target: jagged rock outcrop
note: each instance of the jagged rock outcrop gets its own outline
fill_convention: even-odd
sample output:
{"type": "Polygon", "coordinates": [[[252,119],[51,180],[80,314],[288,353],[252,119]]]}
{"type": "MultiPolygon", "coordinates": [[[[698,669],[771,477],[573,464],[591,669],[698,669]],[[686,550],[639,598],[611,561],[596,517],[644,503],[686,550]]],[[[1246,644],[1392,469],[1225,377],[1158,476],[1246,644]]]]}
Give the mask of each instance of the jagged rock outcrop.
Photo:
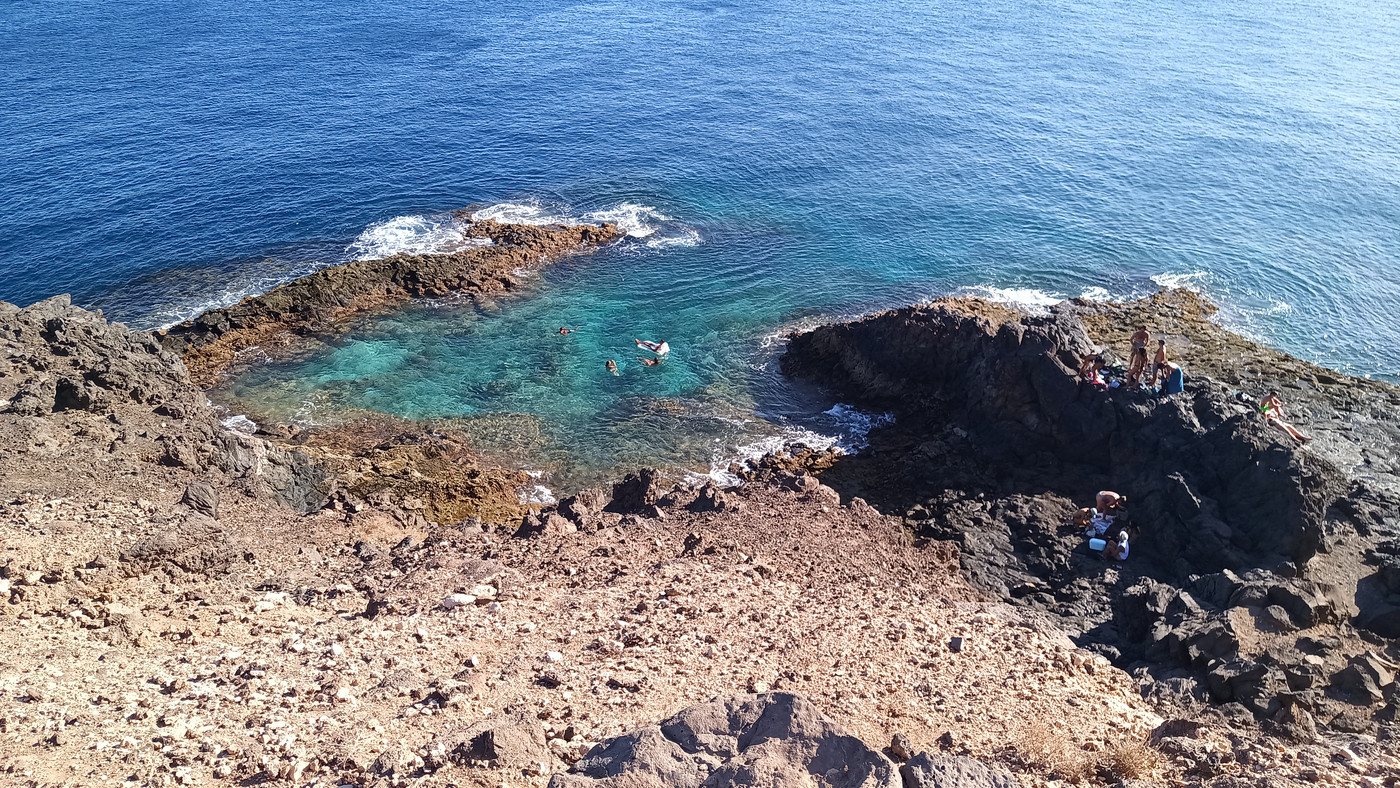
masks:
{"type": "Polygon", "coordinates": [[[1078,360],[1095,349],[1078,318],[1063,313],[1040,317],[969,308],[955,300],[877,314],[849,323],[826,326],[793,338],[782,363],[785,373],[820,381],[851,398],[894,410],[904,424],[953,424],[968,437],[951,451],[961,462],[970,454],[989,466],[982,488],[996,490],[1000,468],[1016,469],[1002,478],[1021,478],[1082,495],[1101,480],[1111,480],[1115,490],[1131,490],[1131,512],[1143,535],[1134,548],[1152,550],[1168,566],[1182,558],[1198,571],[1255,566],[1261,553],[1304,562],[1318,550],[1327,509],[1346,493],[1345,479],[1329,461],[1297,453],[1225,389],[1208,380],[1192,380],[1183,396],[1161,397],[1147,392],[1099,389],[1075,379],[1078,360]]]}
{"type": "MultiPolygon", "coordinates": [[[[1304,732],[1307,721],[1341,719],[1339,703],[1384,703],[1390,676],[1357,654],[1367,647],[1351,622],[1385,636],[1400,618],[1400,584],[1389,570],[1397,552],[1385,537],[1400,514],[1389,491],[1347,474],[1324,453],[1299,448],[1226,387],[1203,375],[1189,375],[1185,392],[1174,396],[1080,383],[1075,373],[1081,357],[1100,350],[1091,340],[1076,304],[1036,317],[971,299],[949,299],[821,328],[793,337],[782,362],[785,373],[821,382],[857,404],[892,411],[897,423],[871,432],[872,450],[834,463],[820,478],[846,495],[868,495],[887,511],[902,512],[917,535],[957,543],[967,579],[1001,599],[1057,614],[1084,642],[1127,668],[1146,666],[1164,680],[1144,690],[1241,705],[1255,715],[1304,732]],[[1121,521],[1132,538],[1132,558],[1125,563],[1108,562],[1090,551],[1070,517],[1104,488],[1129,496],[1121,521]],[[1356,588],[1331,579],[1366,573],[1357,553],[1376,567],[1356,588]]],[[[1211,364],[1224,357],[1225,342],[1213,334],[1211,364]]]]}
{"type": "Polygon", "coordinates": [[[315,511],[326,504],[330,477],[302,453],[275,446],[260,439],[225,430],[191,379],[181,358],[163,347],[153,337],[104,320],[102,314],[73,306],[67,296],[57,296],[22,309],[0,301],[0,453],[9,463],[37,457],[53,463],[65,457],[70,466],[113,457],[127,457],[202,474],[216,472],[255,495],[266,496],[301,512],[315,511]]]}
{"type": "Polygon", "coordinates": [[[537,268],[543,261],[603,244],[617,237],[618,230],[613,224],[539,227],[483,220],[470,223],[465,233],[467,237],[489,240],[491,245],[472,247],[448,254],[415,255],[403,254],[373,260],[355,261],[316,272],[230,306],[212,310],[159,334],[162,345],[183,357],[195,381],[205,386],[232,363],[237,353],[281,333],[326,330],[355,313],[398,303],[416,297],[445,295],[449,293],[486,294],[512,289],[518,285],[517,270],[537,268]]]}
{"type": "Polygon", "coordinates": [[[656,725],[645,727],[597,745],[567,773],[553,776],[550,788],[585,788],[601,786],[612,788],[699,788],[703,786],[797,786],[819,784],[848,788],[900,788],[902,779],[889,759],[837,726],[807,700],[785,692],[736,697],[693,706],[656,725]]]}

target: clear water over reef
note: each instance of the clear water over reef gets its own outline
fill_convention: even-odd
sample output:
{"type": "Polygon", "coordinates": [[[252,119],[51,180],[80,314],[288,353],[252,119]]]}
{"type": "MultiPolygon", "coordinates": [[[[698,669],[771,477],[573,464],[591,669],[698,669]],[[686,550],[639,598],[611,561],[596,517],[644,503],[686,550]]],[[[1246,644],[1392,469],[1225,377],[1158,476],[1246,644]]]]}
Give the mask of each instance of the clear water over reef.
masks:
{"type": "Polygon", "coordinates": [[[444,211],[479,203],[508,218],[622,221],[633,233],[620,246],[543,273],[528,295],[486,310],[426,304],[356,326],[323,354],[252,370],[222,393],[266,417],[319,420],[351,407],[415,417],[528,413],[532,458],[566,476],[666,457],[689,463],[775,433],[752,415],[831,432],[850,418],[772,374],[772,335],[783,327],[964,290],[1035,305],[1062,296],[1126,297],[1168,282],[1196,285],[1226,305],[1226,321],[1290,352],[1359,374],[1396,377],[1400,294],[1400,12],[1385,2],[908,3],[537,2],[471,7],[427,3],[217,2],[194,4],[12,2],[0,11],[0,298],[24,303],[61,291],[142,328],[167,324],[313,269],[355,257],[454,244],[444,211]],[[669,339],[677,351],[662,369],[643,369],[632,360],[632,337],[669,339]],[[620,378],[603,373],[607,357],[624,364],[620,378]],[[585,327],[567,338],[551,334],[563,324],[585,327]]]}

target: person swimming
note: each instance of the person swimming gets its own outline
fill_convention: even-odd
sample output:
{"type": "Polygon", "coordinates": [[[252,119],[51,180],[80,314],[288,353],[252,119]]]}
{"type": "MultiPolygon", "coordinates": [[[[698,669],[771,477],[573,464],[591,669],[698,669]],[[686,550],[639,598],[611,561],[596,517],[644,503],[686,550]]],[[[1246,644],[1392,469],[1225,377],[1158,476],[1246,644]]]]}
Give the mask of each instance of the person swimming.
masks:
{"type": "Polygon", "coordinates": [[[558,329],[557,333],[560,335],[564,335],[566,336],[571,333],[578,331],[582,326],[577,326],[572,328],[566,327],[562,327],[558,329]]]}
{"type": "Polygon", "coordinates": [[[660,356],[664,356],[669,354],[670,350],[669,343],[665,340],[658,342],[647,341],[638,339],[634,339],[635,344],[645,348],[660,356]]]}
{"type": "Polygon", "coordinates": [[[664,359],[659,357],[658,358],[648,359],[637,356],[636,359],[646,366],[657,366],[661,365],[664,359]]]}
{"type": "Polygon", "coordinates": [[[615,360],[611,360],[606,361],[605,367],[607,371],[611,372],[615,376],[619,376],[618,366],[615,360]]]}

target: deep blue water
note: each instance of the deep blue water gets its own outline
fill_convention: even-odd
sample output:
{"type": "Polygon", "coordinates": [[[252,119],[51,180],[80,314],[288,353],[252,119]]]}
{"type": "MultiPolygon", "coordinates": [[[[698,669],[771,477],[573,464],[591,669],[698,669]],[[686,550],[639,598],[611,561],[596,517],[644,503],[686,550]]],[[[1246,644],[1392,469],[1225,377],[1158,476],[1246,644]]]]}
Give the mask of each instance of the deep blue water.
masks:
{"type": "Polygon", "coordinates": [[[431,3],[7,2],[0,10],[0,299],[26,303],[61,291],[142,328],[168,323],[322,265],[410,246],[430,248],[450,235],[441,212],[477,202],[514,215],[624,218],[636,234],[617,248],[546,273],[527,297],[487,311],[428,304],[362,325],[319,357],[255,369],[219,395],[262,419],[370,408],[414,417],[533,413],[495,439],[563,478],[582,478],[614,465],[657,458],[693,464],[774,431],[751,416],[790,417],[820,430],[825,405],[775,380],[767,338],[783,327],[966,289],[1034,302],[1085,293],[1124,298],[1167,282],[1190,282],[1224,303],[1228,323],[1289,351],[1351,372],[1396,378],[1400,343],[1400,13],[1385,2],[906,2],[733,4],[720,2],[431,3]],[[670,338],[676,358],[657,371],[630,364],[631,336],[670,338]],[[585,331],[559,342],[552,329],[580,322],[585,331]],[[600,375],[603,359],[624,361],[622,377],[600,375]]]}

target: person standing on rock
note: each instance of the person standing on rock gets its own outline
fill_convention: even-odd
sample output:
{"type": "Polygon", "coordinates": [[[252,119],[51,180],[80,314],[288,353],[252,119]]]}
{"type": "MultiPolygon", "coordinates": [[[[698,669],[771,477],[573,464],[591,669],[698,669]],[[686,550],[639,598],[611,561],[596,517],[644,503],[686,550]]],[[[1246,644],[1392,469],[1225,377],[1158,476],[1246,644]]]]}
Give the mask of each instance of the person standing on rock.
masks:
{"type": "Polygon", "coordinates": [[[1136,385],[1140,383],[1147,364],[1147,343],[1151,340],[1145,324],[1137,327],[1135,332],[1130,339],[1132,347],[1127,382],[1129,386],[1136,385]]]}
{"type": "Polygon", "coordinates": [[[1277,395],[1277,391],[1271,391],[1261,404],[1260,409],[1268,423],[1288,434],[1300,443],[1307,443],[1313,439],[1303,434],[1296,428],[1284,420],[1282,404],[1277,395]]]}
{"type": "Polygon", "coordinates": [[[1157,349],[1152,363],[1151,374],[1151,380],[1155,382],[1158,378],[1162,369],[1167,363],[1167,355],[1164,338],[1157,340],[1157,349]]]}

